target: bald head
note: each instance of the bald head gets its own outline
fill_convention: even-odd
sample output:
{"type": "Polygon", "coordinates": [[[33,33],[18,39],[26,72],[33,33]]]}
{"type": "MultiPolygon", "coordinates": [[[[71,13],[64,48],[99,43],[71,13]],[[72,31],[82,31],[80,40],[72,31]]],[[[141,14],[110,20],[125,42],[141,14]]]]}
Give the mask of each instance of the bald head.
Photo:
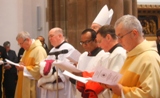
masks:
{"type": "Polygon", "coordinates": [[[61,28],[57,27],[54,28],[49,31],[49,33],[52,32],[50,33],[54,32],[54,34],[62,34],[63,36],[63,30],[61,28]]]}
{"type": "Polygon", "coordinates": [[[64,40],[64,38],[63,34],[64,36],[63,31],[61,28],[57,27],[56,27],[52,29],[51,29],[48,34],[49,40],[53,47],[54,46],[55,47],[61,44],[64,40]]]}

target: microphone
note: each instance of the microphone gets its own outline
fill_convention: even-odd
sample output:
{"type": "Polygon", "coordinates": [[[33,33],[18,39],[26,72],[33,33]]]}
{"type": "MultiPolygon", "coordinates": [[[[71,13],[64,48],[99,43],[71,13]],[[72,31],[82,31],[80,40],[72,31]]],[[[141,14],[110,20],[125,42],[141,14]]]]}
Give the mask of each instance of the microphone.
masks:
{"type": "Polygon", "coordinates": [[[53,55],[58,56],[60,54],[64,54],[68,53],[68,50],[66,49],[63,50],[54,52],[51,52],[47,55],[53,55]]]}

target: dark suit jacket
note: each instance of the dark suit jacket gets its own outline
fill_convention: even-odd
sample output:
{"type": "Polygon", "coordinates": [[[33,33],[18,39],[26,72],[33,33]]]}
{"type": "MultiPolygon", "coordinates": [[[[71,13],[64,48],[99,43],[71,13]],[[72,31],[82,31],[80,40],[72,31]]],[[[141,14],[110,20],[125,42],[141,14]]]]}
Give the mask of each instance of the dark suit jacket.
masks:
{"type": "MultiPolygon", "coordinates": [[[[3,59],[4,62],[6,57],[7,59],[7,56],[6,51],[4,47],[0,46],[0,59],[3,59]]],[[[3,66],[2,68],[3,65],[0,65],[0,83],[3,83],[2,82],[2,77],[3,73],[2,75],[3,70],[3,66]]],[[[4,87],[0,84],[0,98],[2,98],[2,87],[4,87]]]]}
{"type": "MultiPolygon", "coordinates": [[[[4,78],[4,86],[6,90],[10,89],[8,90],[14,90],[15,89],[18,77],[17,74],[17,70],[15,66],[13,65],[11,65],[11,68],[6,70],[5,69],[4,78]]],[[[12,61],[13,62],[17,63],[18,59],[15,52],[16,51],[10,50],[8,52],[8,59],[12,61]]],[[[4,66],[6,66],[5,64],[4,66]]]]}
{"type": "MultiPolygon", "coordinates": [[[[0,60],[1,58],[4,62],[7,57],[6,51],[4,47],[0,46],[0,60]]],[[[0,83],[2,80],[2,72],[3,68],[2,70],[2,65],[0,65],[0,83]]]]}
{"type": "Polygon", "coordinates": [[[156,40],[157,46],[158,53],[160,56],[160,43],[157,41],[156,40]]]}
{"type": "Polygon", "coordinates": [[[4,59],[3,60],[4,62],[6,57],[7,59],[7,56],[6,51],[4,47],[0,46],[0,58],[4,59]]]}
{"type": "Polygon", "coordinates": [[[21,57],[23,54],[25,50],[22,48],[20,48],[18,54],[18,61],[17,61],[19,64],[21,57]]]}

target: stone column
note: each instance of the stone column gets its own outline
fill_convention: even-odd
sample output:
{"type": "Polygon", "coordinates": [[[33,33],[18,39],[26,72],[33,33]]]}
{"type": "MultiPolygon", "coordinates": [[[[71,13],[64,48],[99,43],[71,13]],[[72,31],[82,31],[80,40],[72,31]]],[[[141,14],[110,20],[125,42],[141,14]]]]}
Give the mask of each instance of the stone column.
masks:
{"type": "Polygon", "coordinates": [[[111,22],[111,25],[114,25],[115,21],[122,16],[123,16],[124,10],[123,11],[124,7],[123,2],[125,0],[109,0],[109,4],[110,8],[112,8],[114,12],[111,22]]]}
{"type": "Polygon", "coordinates": [[[137,0],[132,0],[132,14],[137,17],[138,17],[138,11],[137,4],[137,0]]]}
{"type": "Polygon", "coordinates": [[[132,14],[132,0],[124,0],[124,15],[129,14],[133,15],[132,14]]]}

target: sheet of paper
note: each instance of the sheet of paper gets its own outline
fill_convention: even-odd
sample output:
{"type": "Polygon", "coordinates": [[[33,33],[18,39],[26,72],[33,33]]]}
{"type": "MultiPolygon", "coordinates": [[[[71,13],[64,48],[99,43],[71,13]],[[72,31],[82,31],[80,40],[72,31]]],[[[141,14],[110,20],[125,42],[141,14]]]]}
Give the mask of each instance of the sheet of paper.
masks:
{"type": "Polygon", "coordinates": [[[80,56],[82,54],[77,50],[76,49],[66,58],[68,59],[75,64],[77,64],[80,56]]]}
{"type": "Polygon", "coordinates": [[[21,66],[17,63],[15,63],[7,59],[5,59],[7,63],[8,62],[10,64],[17,66],[21,66]]]}
{"type": "Polygon", "coordinates": [[[87,83],[89,79],[90,80],[92,79],[90,78],[86,78],[78,76],[75,75],[67,71],[64,71],[63,74],[69,77],[74,79],[83,83],[87,83]]]}
{"type": "Polygon", "coordinates": [[[94,81],[106,84],[111,85],[117,84],[120,79],[122,76],[120,73],[112,71],[113,70],[106,69],[103,67],[97,67],[97,69],[95,71],[94,75],[92,77],[92,81],[94,81]]]}
{"type": "Polygon", "coordinates": [[[52,64],[57,67],[61,69],[66,70],[70,72],[81,72],[81,70],[77,69],[73,64],[67,61],[61,62],[63,61],[55,61],[57,62],[53,62],[52,64]]]}
{"type": "Polygon", "coordinates": [[[23,74],[25,76],[31,79],[35,79],[34,78],[31,74],[26,68],[27,67],[24,67],[23,74]]]}

